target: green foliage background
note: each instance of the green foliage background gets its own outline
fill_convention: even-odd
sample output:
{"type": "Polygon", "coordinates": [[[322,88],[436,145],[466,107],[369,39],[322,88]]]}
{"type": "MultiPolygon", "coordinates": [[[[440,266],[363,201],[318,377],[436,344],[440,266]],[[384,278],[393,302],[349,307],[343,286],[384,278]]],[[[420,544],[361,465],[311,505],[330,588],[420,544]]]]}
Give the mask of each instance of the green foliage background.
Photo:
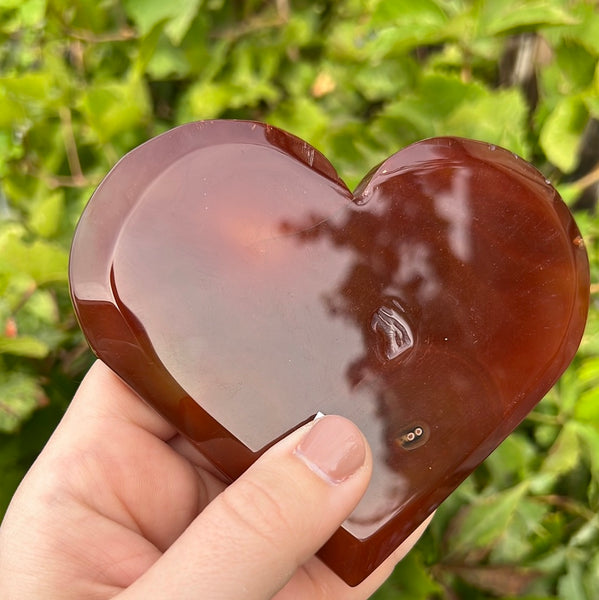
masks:
{"type": "MultiPolygon", "coordinates": [[[[67,266],[69,244],[76,222],[95,185],[125,152],[176,124],[204,118],[250,118],[269,122],[301,136],[326,154],[349,184],[354,186],[372,166],[407,144],[425,137],[447,134],[476,138],[506,147],[528,159],[552,180],[575,213],[590,253],[593,283],[599,276],[599,218],[596,210],[599,174],[599,7],[591,0],[338,0],[225,1],[211,0],[0,0],[0,515],[5,509],[16,486],[57,422],[92,359],[75,322],[68,297],[67,266]]],[[[599,312],[595,284],[587,332],[572,367],[526,421],[442,507],[420,545],[400,566],[376,598],[400,600],[508,598],[583,600],[599,595],[599,312]]]]}

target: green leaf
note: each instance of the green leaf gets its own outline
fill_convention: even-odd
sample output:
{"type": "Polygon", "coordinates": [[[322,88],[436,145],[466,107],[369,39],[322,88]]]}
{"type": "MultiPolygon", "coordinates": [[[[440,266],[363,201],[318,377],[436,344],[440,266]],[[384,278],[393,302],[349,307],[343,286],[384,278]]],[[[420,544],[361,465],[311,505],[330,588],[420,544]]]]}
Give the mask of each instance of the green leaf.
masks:
{"type": "Polygon", "coordinates": [[[512,488],[481,499],[466,509],[465,513],[458,518],[459,522],[457,529],[449,543],[451,555],[460,555],[475,549],[488,548],[494,544],[504,533],[509,523],[514,516],[519,504],[524,497],[528,489],[528,484],[524,482],[512,488]]]}
{"type": "Polygon", "coordinates": [[[563,40],[572,41],[582,45],[590,52],[599,57],[599,14],[594,4],[585,2],[576,2],[567,6],[572,18],[576,20],[575,24],[555,28],[555,29],[547,29],[543,32],[549,43],[553,46],[558,46],[563,40]]]}
{"type": "Polygon", "coordinates": [[[164,36],[159,42],[152,56],[147,65],[147,72],[153,79],[160,80],[183,78],[191,72],[191,65],[182,49],[174,46],[164,36]]]}
{"type": "Polygon", "coordinates": [[[567,173],[573,170],[577,163],[580,140],[588,119],[588,113],[583,101],[577,96],[568,96],[561,100],[546,120],[541,130],[539,139],[541,147],[549,160],[563,172],[567,173]]]}
{"type": "Polygon", "coordinates": [[[165,21],[159,21],[142,39],[138,47],[136,60],[134,64],[133,71],[136,77],[141,77],[145,72],[150,61],[155,53],[160,40],[164,38],[163,33],[165,21]]]}
{"type": "Polygon", "coordinates": [[[599,427],[583,423],[576,424],[576,428],[581,444],[585,451],[585,455],[590,463],[591,471],[591,476],[596,483],[599,483],[599,427]]]}
{"type": "Polygon", "coordinates": [[[21,0],[3,0],[0,4],[0,10],[5,11],[9,11],[18,8],[21,3],[21,0]]]}
{"type": "Polygon", "coordinates": [[[415,27],[420,27],[439,26],[446,22],[447,16],[441,7],[433,0],[422,0],[418,2],[414,2],[410,0],[379,0],[373,13],[371,19],[371,24],[377,26],[381,25],[385,26],[394,25],[398,25],[404,27],[411,25],[415,27]]]}
{"type": "Polygon", "coordinates": [[[529,472],[532,463],[536,456],[536,448],[527,437],[516,432],[507,437],[494,452],[486,459],[485,464],[486,468],[490,471],[492,480],[494,484],[500,486],[509,484],[519,476],[523,476],[529,472]]]}
{"type": "MultiPolygon", "coordinates": [[[[5,131],[0,130],[0,178],[6,175],[10,161],[22,158],[24,151],[22,144],[12,136],[11,136],[5,131]]],[[[9,212],[6,203],[6,199],[3,194],[1,184],[0,187],[0,220],[5,216],[4,212],[9,212]]]]}
{"type": "Polygon", "coordinates": [[[542,474],[546,475],[555,476],[563,475],[577,466],[579,462],[581,449],[577,430],[574,425],[567,423],[562,429],[557,439],[551,448],[549,453],[540,470],[542,474]]]}
{"type": "Polygon", "coordinates": [[[581,395],[575,409],[574,415],[577,420],[581,421],[595,423],[599,428],[599,386],[587,390],[581,395]]]}
{"type": "Polygon", "coordinates": [[[26,309],[26,313],[37,319],[43,323],[54,324],[59,321],[59,311],[55,297],[50,290],[44,289],[36,289],[22,308],[26,309]]]}
{"type": "Polygon", "coordinates": [[[67,282],[68,255],[67,250],[55,244],[38,239],[31,243],[24,242],[17,231],[9,231],[0,236],[0,255],[3,259],[0,269],[28,275],[39,285],[55,282],[67,282]]]}
{"type": "Polygon", "coordinates": [[[46,113],[50,112],[61,100],[61,92],[56,86],[50,73],[40,71],[27,73],[20,75],[0,77],[0,104],[3,108],[0,112],[0,127],[10,127],[19,123],[28,122],[33,118],[39,118],[46,113]]]}
{"type": "Polygon", "coordinates": [[[413,550],[396,566],[386,585],[373,596],[371,600],[429,600],[433,594],[438,594],[442,592],[442,588],[433,578],[428,569],[424,566],[421,554],[417,550],[413,550]]]}
{"type": "Polygon", "coordinates": [[[592,309],[589,313],[585,330],[579,351],[586,356],[595,355],[599,354],[599,316],[598,311],[592,309]]]}
{"type": "Polygon", "coordinates": [[[124,7],[128,15],[135,23],[142,37],[150,32],[160,21],[166,20],[165,32],[174,44],[179,45],[187,32],[201,5],[201,0],[171,0],[167,2],[160,0],[123,0],[124,7]]]}
{"type": "Polygon", "coordinates": [[[0,432],[7,433],[11,433],[17,430],[22,421],[28,417],[39,405],[44,396],[43,391],[36,382],[33,377],[16,372],[4,374],[0,372],[0,432]]]}
{"type": "Polygon", "coordinates": [[[489,36],[504,34],[517,29],[535,29],[539,27],[553,25],[570,25],[579,22],[572,15],[570,11],[559,2],[548,0],[534,0],[520,3],[493,1],[482,4],[487,9],[481,24],[483,34],[489,36]]]}
{"type": "Polygon", "coordinates": [[[286,129],[296,135],[307,141],[318,148],[322,136],[326,133],[327,129],[330,125],[330,116],[319,103],[308,98],[301,96],[290,101],[279,104],[278,109],[269,115],[267,120],[273,125],[286,129]]]}
{"type": "Polygon", "coordinates": [[[582,563],[580,560],[570,559],[568,562],[568,570],[567,574],[560,578],[558,584],[558,592],[560,600],[589,600],[584,588],[583,577],[584,568],[582,563]]]}
{"type": "Polygon", "coordinates": [[[33,205],[29,219],[29,224],[32,230],[40,236],[48,238],[54,236],[60,228],[64,214],[64,193],[61,191],[57,191],[48,195],[33,205]]]}
{"type": "Polygon", "coordinates": [[[556,386],[554,386],[552,393],[548,394],[549,398],[555,397],[555,407],[562,420],[569,419],[575,409],[584,388],[578,370],[577,365],[571,365],[561,376],[556,386]]]}
{"type": "Polygon", "coordinates": [[[533,550],[535,541],[538,545],[539,539],[545,540],[549,535],[543,524],[551,508],[547,505],[524,497],[519,503],[512,519],[508,524],[503,535],[497,541],[489,556],[490,562],[494,564],[524,564],[527,558],[533,550]]]}
{"type": "Polygon", "coordinates": [[[46,0],[25,0],[20,6],[20,23],[22,27],[31,27],[42,26],[46,11],[46,0]]]}
{"type": "Polygon", "coordinates": [[[15,2],[12,0],[4,0],[0,4],[0,10],[12,9],[16,9],[9,18],[3,19],[4,23],[0,21],[0,30],[9,33],[16,33],[23,29],[28,28],[42,27],[44,23],[44,19],[46,10],[46,0],[24,0],[15,2]]]}
{"type": "Polygon", "coordinates": [[[384,100],[395,97],[403,90],[411,91],[413,73],[418,67],[408,60],[402,61],[384,61],[375,65],[369,64],[358,67],[353,67],[346,71],[345,81],[353,86],[370,101],[384,100]]]}
{"type": "Polygon", "coordinates": [[[447,36],[445,26],[448,20],[447,16],[437,3],[432,0],[426,0],[415,2],[408,0],[382,0],[377,6],[373,13],[368,26],[371,30],[368,42],[365,46],[372,58],[379,59],[386,56],[402,53],[421,44],[430,44],[441,41],[447,36]]]}
{"type": "Polygon", "coordinates": [[[420,102],[423,109],[430,117],[443,118],[448,116],[463,104],[481,102],[487,94],[485,89],[479,82],[466,82],[459,76],[433,72],[424,76],[419,87],[420,102]]]}
{"type": "Polygon", "coordinates": [[[599,515],[594,515],[591,519],[583,524],[573,535],[570,540],[570,546],[573,547],[577,546],[582,547],[589,545],[594,545],[599,538],[599,515]]]}
{"type": "Polygon", "coordinates": [[[442,135],[455,135],[483,141],[504,147],[525,158],[529,154],[525,131],[528,114],[528,108],[522,94],[517,89],[509,89],[483,95],[471,101],[467,101],[459,105],[448,117],[445,121],[439,124],[438,133],[442,135]]]}
{"type": "Polygon", "coordinates": [[[371,127],[371,133],[393,152],[399,147],[407,145],[421,139],[434,136],[436,123],[430,119],[422,109],[417,98],[404,98],[388,104],[377,116],[371,127]]]}
{"type": "Polygon", "coordinates": [[[219,117],[231,103],[236,91],[232,85],[228,84],[221,84],[209,82],[198,82],[189,88],[182,100],[178,108],[178,122],[183,123],[203,119],[210,119],[219,117]]]}
{"type": "Polygon", "coordinates": [[[85,115],[86,120],[95,132],[100,143],[106,143],[114,136],[120,133],[128,131],[133,127],[143,124],[149,117],[151,106],[149,95],[144,81],[137,77],[130,77],[123,82],[115,81],[96,83],[87,88],[82,94],[80,102],[81,111],[85,115]]]}
{"type": "Polygon", "coordinates": [[[587,597],[591,598],[594,593],[599,589],[599,554],[595,553],[587,567],[585,576],[584,581],[585,589],[587,593],[587,597]]]}
{"type": "Polygon", "coordinates": [[[43,342],[34,337],[24,335],[12,338],[0,336],[0,354],[11,354],[13,355],[39,359],[47,356],[49,352],[48,346],[43,342]]]}
{"type": "Polygon", "coordinates": [[[582,98],[592,118],[599,119],[599,60],[595,66],[594,75],[592,84],[586,89],[582,95],[582,98]]]}
{"type": "Polygon", "coordinates": [[[586,89],[593,81],[597,64],[597,58],[581,45],[570,42],[567,42],[558,47],[556,53],[556,62],[561,72],[562,77],[567,80],[570,95],[586,89]]]}

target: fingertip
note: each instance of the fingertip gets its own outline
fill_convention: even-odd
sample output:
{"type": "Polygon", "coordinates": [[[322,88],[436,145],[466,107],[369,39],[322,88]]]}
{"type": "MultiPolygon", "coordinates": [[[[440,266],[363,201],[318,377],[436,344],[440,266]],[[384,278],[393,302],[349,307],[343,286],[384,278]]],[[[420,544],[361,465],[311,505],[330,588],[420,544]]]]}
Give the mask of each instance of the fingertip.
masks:
{"type": "Polygon", "coordinates": [[[294,454],[311,470],[328,483],[335,484],[342,483],[366,465],[369,454],[368,445],[363,435],[354,423],[342,416],[330,415],[318,419],[300,441],[294,450],[294,454]]]}

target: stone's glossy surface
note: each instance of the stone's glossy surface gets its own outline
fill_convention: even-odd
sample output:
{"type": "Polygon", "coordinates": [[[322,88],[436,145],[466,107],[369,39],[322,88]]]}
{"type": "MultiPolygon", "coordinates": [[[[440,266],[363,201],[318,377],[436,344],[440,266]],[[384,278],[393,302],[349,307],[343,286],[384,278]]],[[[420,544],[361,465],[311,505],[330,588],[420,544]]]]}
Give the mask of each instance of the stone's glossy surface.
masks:
{"type": "Polygon", "coordinates": [[[72,296],[80,323],[95,353],[202,450],[229,479],[237,477],[275,440],[322,412],[346,415],[361,427],[373,448],[375,467],[372,482],[362,502],[320,553],[324,561],[352,586],[369,574],[515,427],[551,387],[570,362],[581,339],[588,307],[589,275],[584,243],[565,205],[539,172],[507,151],[483,143],[454,138],[427,139],[402,150],[371,171],[352,195],[320,152],[289,134],[257,122],[215,121],[185,125],[148,142],[127,155],[103,181],[84,212],[73,242],[70,270],[72,296]]]}

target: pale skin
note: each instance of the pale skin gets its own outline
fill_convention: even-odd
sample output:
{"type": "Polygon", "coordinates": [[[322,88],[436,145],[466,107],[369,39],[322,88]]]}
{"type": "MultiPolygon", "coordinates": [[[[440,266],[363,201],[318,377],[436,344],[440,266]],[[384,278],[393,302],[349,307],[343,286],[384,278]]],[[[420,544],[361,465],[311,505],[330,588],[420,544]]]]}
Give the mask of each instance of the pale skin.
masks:
{"type": "Polygon", "coordinates": [[[354,435],[361,459],[353,472],[338,483],[326,479],[295,451],[314,424],[297,430],[269,450],[232,485],[225,485],[201,454],[100,362],[96,362],[82,383],[62,421],[16,493],[0,529],[0,596],[5,600],[102,600],[106,599],[247,600],[325,600],[358,600],[368,598],[385,580],[422,533],[424,525],[360,585],[351,589],[314,555],[351,512],[368,486],[371,470],[369,446],[354,425],[339,417],[325,417],[332,445],[335,441],[335,429],[354,435]]]}

